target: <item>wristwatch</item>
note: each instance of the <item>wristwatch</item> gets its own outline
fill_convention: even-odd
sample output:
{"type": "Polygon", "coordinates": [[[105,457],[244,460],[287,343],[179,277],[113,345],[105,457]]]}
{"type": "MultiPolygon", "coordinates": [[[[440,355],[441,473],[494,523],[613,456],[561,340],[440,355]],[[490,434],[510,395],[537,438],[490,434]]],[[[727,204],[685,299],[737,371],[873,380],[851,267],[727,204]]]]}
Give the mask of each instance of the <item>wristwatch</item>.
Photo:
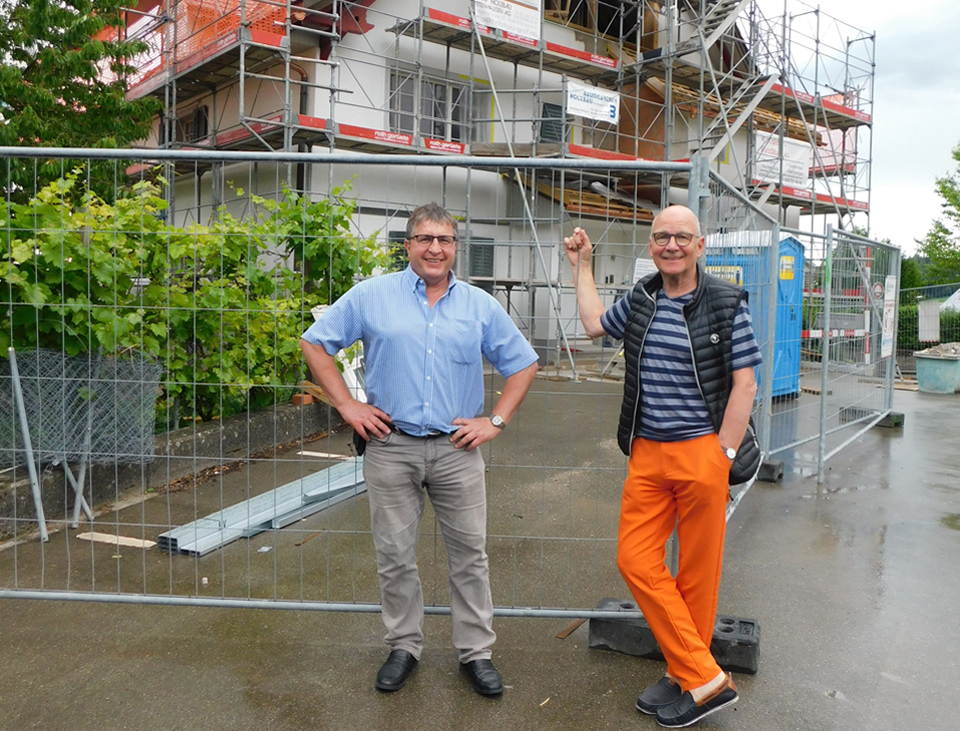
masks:
{"type": "Polygon", "coordinates": [[[724,452],[727,458],[732,461],[736,458],[737,454],[737,450],[731,447],[726,447],[728,448],[724,448],[724,452]]]}
{"type": "Polygon", "coordinates": [[[501,430],[505,428],[506,423],[502,417],[496,414],[492,414],[490,418],[493,425],[501,430]]]}

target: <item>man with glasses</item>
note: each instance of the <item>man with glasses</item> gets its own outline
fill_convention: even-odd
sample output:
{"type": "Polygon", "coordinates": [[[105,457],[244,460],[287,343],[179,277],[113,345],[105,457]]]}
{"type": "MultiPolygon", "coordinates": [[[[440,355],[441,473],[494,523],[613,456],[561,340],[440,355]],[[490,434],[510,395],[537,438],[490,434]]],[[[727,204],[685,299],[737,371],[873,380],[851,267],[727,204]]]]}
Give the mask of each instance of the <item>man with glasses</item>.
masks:
{"type": "Polygon", "coordinates": [[[387,692],[402,689],[419,661],[423,644],[423,601],[415,552],[425,493],[430,499],[446,545],[454,642],[462,670],[477,693],[490,697],[503,693],[502,679],[491,659],[493,609],[485,548],[486,514],[484,463],[478,447],[499,435],[517,411],[537,371],[537,355],[493,296],[456,278],[453,273],[457,243],[457,221],[435,202],[416,208],[407,221],[405,246],[410,262],[406,271],[379,276],[355,285],[303,334],[300,345],[311,371],[345,421],[353,427],[365,447],[364,472],[377,558],[383,620],[390,654],[377,675],[375,688],[387,692]],[[367,404],[352,398],[339,372],[333,355],[358,340],[363,342],[367,404]],[[490,415],[484,416],[483,357],[506,379],[490,415]]]}
{"type": "Polygon", "coordinates": [[[686,727],[739,699],[733,679],[721,670],[710,651],[719,590],[729,485],[751,478],[759,468],[759,450],[748,426],[756,391],[754,367],[760,363],[760,353],[752,329],[745,290],[708,274],[699,263],[705,244],[696,215],[684,206],[669,206],[652,223],[648,249],[658,271],[641,279],[628,293],[605,312],[591,270],[592,243],[580,227],[563,240],[573,271],[581,320],[589,337],[607,335],[624,340],[626,375],[617,442],[630,461],[622,498],[617,560],[619,568],[652,631],[667,662],[667,674],[640,694],[636,707],[668,728],[686,727]],[[676,526],[679,544],[679,565],[675,578],[666,567],[665,543],[676,526]]]}

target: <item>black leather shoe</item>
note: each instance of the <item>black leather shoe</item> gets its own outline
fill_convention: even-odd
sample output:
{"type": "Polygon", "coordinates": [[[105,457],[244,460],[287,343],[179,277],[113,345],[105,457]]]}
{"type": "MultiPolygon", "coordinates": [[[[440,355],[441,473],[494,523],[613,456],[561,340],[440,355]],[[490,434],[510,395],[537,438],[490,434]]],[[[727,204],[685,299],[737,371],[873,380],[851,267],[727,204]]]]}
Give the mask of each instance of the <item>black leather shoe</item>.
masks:
{"type": "Polygon", "coordinates": [[[654,715],[660,710],[680,700],[682,693],[681,687],[675,679],[665,676],[656,683],[645,689],[639,696],[636,703],[636,708],[645,714],[654,715]]]}
{"type": "Polygon", "coordinates": [[[682,728],[696,724],[704,717],[738,702],[739,697],[737,688],[730,674],[726,673],[724,681],[716,690],[698,702],[694,701],[690,692],[684,692],[678,701],[657,711],[656,718],[659,725],[668,728],[682,728]]]}
{"type": "Polygon", "coordinates": [[[378,690],[389,692],[400,690],[406,683],[409,676],[418,664],[418,660],[410,653],[404,650],[392,650],[378,673],[375,686],[378,690]]]}
{"type": "Polygon", "coordinates": [[[502,677],[490,659],[481,659],[461,664],[461,670],[470,681],[474,691],[481,695],[490,696],[502,694],[503,690],[502,677]]]}

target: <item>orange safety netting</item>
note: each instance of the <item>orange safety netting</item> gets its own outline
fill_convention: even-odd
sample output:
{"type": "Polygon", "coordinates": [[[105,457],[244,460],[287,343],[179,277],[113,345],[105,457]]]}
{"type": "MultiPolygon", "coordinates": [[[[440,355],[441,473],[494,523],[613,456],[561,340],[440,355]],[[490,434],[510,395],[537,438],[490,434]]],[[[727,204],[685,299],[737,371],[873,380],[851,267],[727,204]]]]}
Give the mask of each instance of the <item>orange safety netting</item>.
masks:
{"type": "MultiPolygon", "coordinates": [[[[224,47],[239,39],[238,31],[242,21],[249,27],[253,35],[267,33],[273,36],[285,35],[286,8],[281,4],[262,2],[258,0],[171,0],[170,4],[148,0],[140,0],[136,7],[142,13],[127,13],[127,27],[119,31],[115,28],[106,28],[97,36],[103,40],[116,40],[121,34],[128,39],[140,39],[148,45],[147,49],[128,61],[137,71],[127,80],[132,90],[172,64],[186,61],[199,52],[215,48],[222,43],[224,47]],[[174,51],[173,55],[164,53],[171,45],[174,51]],[[173,18],[174,26],[165,21],[165,17],[173,18]]],[[[103,78],[110,81],[115,75],[104,66],[103,78]]]]}
{"type": "Polygon", "coordinates": [[[259,31],[276,35],[284,35],[285,8],[281,5],[249,0],[181,0],[176,6],[176,60],[180,62],[230,36],[236,37],[242,18],[252,31],[259,31]]]}

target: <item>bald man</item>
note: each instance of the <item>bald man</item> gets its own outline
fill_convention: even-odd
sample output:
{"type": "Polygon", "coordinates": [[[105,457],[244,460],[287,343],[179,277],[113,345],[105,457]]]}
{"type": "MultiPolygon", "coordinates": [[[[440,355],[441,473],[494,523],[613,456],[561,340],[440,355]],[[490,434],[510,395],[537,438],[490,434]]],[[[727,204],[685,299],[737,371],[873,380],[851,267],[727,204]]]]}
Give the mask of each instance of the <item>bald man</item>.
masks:
{"type": "Polygon", "coordinates": [[[630,461],[621,504],[617,564],[668,662],[665,677],[641,692],[636,705],[641,712],[655,716],[662,727],[683,728],[740,700],[732,677],[721,670],[710,651],[716,614],[730,484],[757,473],[760,454],[748,425],[756,391],[754,369],[761,361],[743,289],[706,273],[700,263],[705,244],[696,215],[684,206],[672,206],[659,213],[652,225],[648,249],[658,271],[640,280],[624,297],[606,311],[598,295],[591,267],[592,243],[580,227],[563,241],[573,272],[581,321],[589,337],[607,335],[623,340],[627,372],[617,442],[630,461]],[[676,525],[679,542],[679,567],[675,578],[667,568],[665,544],[676,525]]]}

